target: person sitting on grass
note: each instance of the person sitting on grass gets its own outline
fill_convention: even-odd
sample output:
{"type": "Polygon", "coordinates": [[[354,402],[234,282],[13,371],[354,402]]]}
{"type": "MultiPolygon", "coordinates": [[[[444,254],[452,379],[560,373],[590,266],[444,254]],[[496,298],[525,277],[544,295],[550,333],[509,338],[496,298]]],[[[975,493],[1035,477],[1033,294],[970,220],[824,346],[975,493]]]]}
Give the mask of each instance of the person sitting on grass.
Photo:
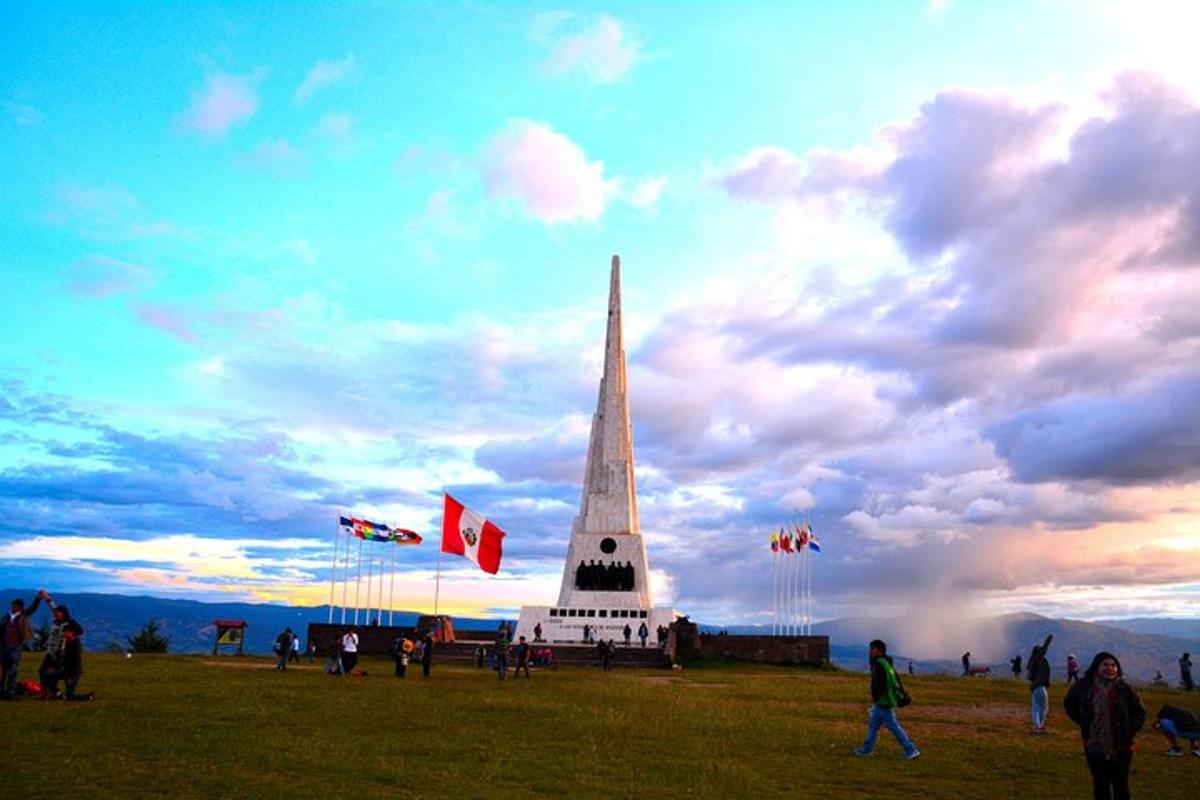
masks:
{"type": "Polygon", "coordinates": [[[1179,707],[1164,704],[1157,714],[1153,727],[1161,732],[1167,738],[1169,745],[1167,755],[1175,757],[1183,755],[1183,751],[1178,745],[1178,737],[1188,740],[1193,755],[1200,757],[1200,719],[1189,710],[1179,707]]]}
{"type": "Polygon", "coordinates": [[[854,755],[867,756],[872,754],[879,728],[884,725],[895,737],[903,749],[905,758],[911,760],[921,756],[920,751],[907,735],[896,719],[896,709],[906,695],[895,671],[891,657],[887,655],[885,642],[877,639],[869,642],[869,655],[871,667],[870,687],[872,704],[869,710],[869,720],[867,736],[861,746],[853,750],[854,755]]]}

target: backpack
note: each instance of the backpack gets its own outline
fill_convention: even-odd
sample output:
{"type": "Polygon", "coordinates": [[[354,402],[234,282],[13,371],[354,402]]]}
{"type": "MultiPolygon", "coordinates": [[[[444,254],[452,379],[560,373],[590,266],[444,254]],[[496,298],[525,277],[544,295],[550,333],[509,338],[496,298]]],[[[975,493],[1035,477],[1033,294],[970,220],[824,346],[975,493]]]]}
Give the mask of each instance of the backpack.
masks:
{"type": "Polygon", "coordinates": [[[912,698],[902,683],[899,676],[892,665],[885,660],[881,660],[888,679],[890,692],[895,699],[895,707],[902,708],[909,706],[912,702],[912,698]]]}

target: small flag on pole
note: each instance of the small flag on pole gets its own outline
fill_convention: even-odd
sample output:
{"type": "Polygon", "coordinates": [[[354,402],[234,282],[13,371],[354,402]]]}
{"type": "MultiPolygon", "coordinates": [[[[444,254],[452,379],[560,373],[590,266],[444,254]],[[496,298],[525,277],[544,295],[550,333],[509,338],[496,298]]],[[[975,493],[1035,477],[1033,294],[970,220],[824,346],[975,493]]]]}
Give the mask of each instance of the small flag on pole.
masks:
{"type": "Polygon", "coordinates": [[[771,536],[770,545],[772,553],[777,553],[780,548],[780,538],[778,532],[773,531],[771,536]]]}
{"type": "Polygon", "coordinates": [[[461,555],[476,563],[483,571],[494,574],[498,571],[502,556],[502,541],[506,534],[495,525],[464,506],[449,495],[445,493],[442,542],[441,552],[461,555]]]}
{"type": "Polygon", "coordinates": [[[398,545],[420,545],[424,539],[416,532],[408,529],[396,528],[391,528],[391,540],[398,545]]]}

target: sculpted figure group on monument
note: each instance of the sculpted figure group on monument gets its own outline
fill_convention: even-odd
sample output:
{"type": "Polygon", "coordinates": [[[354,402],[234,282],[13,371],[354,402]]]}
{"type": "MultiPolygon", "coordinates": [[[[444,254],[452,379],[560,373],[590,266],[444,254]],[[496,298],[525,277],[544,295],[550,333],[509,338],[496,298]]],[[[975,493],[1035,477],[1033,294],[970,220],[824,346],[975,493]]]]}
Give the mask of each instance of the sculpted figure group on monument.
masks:
{"type": "Polygon", "coordinates": [[[623,566],[611,560],[607,566],[592,560],[587,563],[581,560],[576,570],[575,583],[577,589],[591,591],[634,591],[635,575],[632,563],[627,561],[623,566]]]}

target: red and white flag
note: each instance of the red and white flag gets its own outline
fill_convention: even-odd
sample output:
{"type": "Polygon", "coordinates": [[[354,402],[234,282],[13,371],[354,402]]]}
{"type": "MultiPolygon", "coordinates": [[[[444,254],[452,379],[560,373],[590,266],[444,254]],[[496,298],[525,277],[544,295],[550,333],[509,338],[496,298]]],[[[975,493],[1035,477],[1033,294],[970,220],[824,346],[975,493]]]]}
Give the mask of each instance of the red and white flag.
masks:
{"type": "Polygon", "coordinates": [[[496,526],[464,506],[449,495],[444,494],[444,506],[442,552],[461,555],[476,563],[483,571],[494,574],[499,570],[502,554],[502,541],[506,534],[496,526]]]}

